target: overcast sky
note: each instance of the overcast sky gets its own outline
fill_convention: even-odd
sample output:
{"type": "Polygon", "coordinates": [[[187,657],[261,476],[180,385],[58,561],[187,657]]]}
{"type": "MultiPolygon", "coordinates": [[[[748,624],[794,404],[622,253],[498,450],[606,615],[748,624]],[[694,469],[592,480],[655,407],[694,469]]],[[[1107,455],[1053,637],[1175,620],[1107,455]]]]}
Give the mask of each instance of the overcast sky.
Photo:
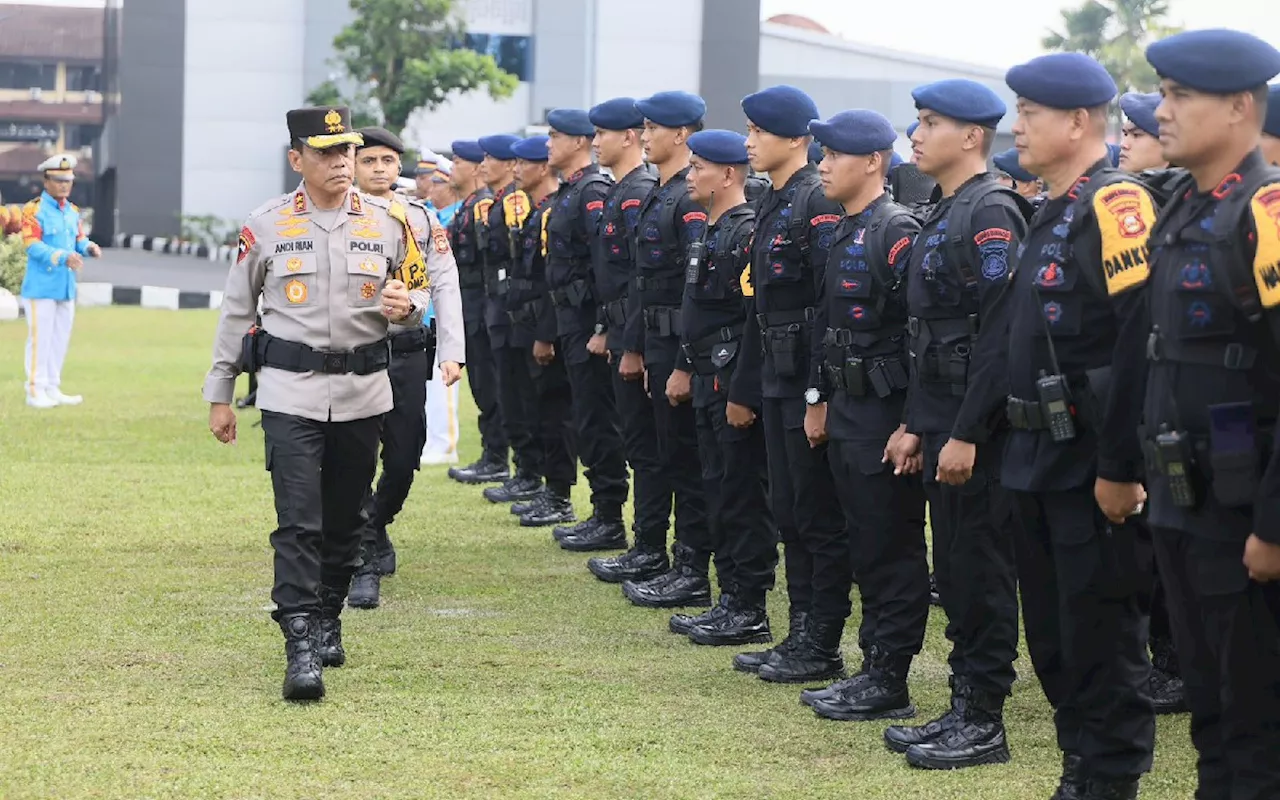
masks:
{"type": "MultiPolygon", "coordinates": [[[[1027,60],[1042,53],[1039,42],[1048,29],[1057,25],[1062,9],[1080,6],[1082,0],[900,0],[884,4],[866,0],[761,0],[765,18],[782,12],[806,15],[844,38],[962,61],[1005,67],[1027,60]]],[[[1275,0],[1171,0],[1171,22],[1191,28],[1224,27],[1248,30],[1280,47],[1280,19],[1275,0]]]]}

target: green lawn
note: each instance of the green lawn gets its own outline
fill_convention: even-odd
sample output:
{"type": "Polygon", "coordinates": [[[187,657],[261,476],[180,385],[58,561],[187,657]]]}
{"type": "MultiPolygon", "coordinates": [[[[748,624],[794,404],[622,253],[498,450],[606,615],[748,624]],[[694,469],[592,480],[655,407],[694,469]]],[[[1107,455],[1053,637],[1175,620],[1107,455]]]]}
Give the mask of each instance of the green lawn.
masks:
{"type": "MultiPolygon", "coordinates": [[[[797,702],[797,688],[769,685],[728,668],[733,650],[700,648],[666,632],[666,614],[635,608],[584,570],[584,558],[553,547],[549,530],[521,530],[507,512],[446,478],[441,467],[424,471],[392,535],[400,552],[400,572],[384,583],[384,605],[374,612],[346,612],[347,667],[326,671],[328,698],[321,704],[294,707],[279,700],[283,661],[282,638],[269,617],[273,513],[256,412],[242,413],[238,446],[220,447],[208,432],[200,390],[216,318],[214,312],[95,308],[79,312],[63,389],[86,396],[84,406],[37,412],[22,400],[22,322],[0,324],[0,477],[0,798],[570,797],[594,798],[1045,798],[1051,793],[1059,767],[1048,709],[1025,657],[1007,716],[1014,755],[1011,765],[944,774],[915,771],[881,745],[882,724],[826,723],[797,702]]],[[[1143,798],[1187,798],[1193,791],[1194,758],[1183,717],[1160,721],[1156,767],[1144,784],[1143,798]]],[[[944,617],[935,608],[925,649],[911,675],[914,701],[930,717],[946,704],[944,617]]],[[[474,416],[464,416],[463,457],[475,455],[474,416]]],[[[771,607],[775,624],[785,625],[785,598],[775,592],[771,607]]]]}

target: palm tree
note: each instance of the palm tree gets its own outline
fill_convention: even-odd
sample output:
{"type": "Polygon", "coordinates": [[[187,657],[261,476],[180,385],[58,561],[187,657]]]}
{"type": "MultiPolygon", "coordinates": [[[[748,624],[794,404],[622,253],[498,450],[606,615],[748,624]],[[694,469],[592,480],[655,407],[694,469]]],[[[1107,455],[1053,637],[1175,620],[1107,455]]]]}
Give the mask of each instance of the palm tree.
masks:
{"type": "Polygon", "coordinates": [[[1182,29],[1165,23],[1170,11],[1168,0],[1086,0],[1079,8],[1062,10],[1064,34],[1053,30],[1041,40],[1047,50],[1081,52],[1096,58],[1114,78],[1121,91],[1152,91],[1158,86],[1158,78],[1145,59],[1145,48],[1150,42],[1182,29]]]}

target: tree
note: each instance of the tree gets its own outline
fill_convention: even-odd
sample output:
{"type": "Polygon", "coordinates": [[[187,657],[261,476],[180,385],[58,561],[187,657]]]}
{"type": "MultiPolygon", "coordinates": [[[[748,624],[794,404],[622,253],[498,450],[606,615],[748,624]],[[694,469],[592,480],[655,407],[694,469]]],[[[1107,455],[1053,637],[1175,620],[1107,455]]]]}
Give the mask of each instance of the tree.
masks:
{"type": "Polygon", "coordinates": [[[1110,73],[1122,91],[1154,91],[1158,85],[1158,77],[1145,58],[1145,48],[1152,41],[1182,29],[1165,23],[1170,11],[1168,0],[1086,0],[1079,8],[1062,10],[1062,32],[1052,31],[1041,40],[1047,50],[1081,52],[1096,58],[1110,73]]]}
{"type": "Polygon", "coordinates": [[[494,100],[511,96],[518,84],[517,78],[501,69],[492,56],[461,48],[465,32],[461,20],[454,14],[454,0],[348,0],[356,18],[334,38],[339,63],[357,87],[357,96],[344,100],[336,84],[328,80],[309,95],[310,102],[320,99],[341,102],[352,107],[354,125],[380,123],[397,134],[403,130],[411,114],[419,108],[436,109],[454,92],[466,93],[484,88],[494,100]]]}
{"type": "Polygon", "coordinates": [[[378,125],[380,120],[369,106],[367,98],[344,98],[340,89],[334,81],[330,79],[319,85],[307,96],[306,101],[311,106],[338,106],[345,105],[351,108],[353,126],[360,128],[378,125]]]}

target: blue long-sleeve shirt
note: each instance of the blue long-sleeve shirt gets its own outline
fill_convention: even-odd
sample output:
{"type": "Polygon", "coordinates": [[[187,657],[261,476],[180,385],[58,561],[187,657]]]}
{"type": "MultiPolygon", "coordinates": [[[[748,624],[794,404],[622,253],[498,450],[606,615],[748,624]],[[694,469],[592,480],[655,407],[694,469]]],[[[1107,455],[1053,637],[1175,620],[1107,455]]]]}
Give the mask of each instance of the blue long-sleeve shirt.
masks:
{"type": "Polygon", "coordinates": [[[74,300],[76,295],[76,272],[66,265],[70,254],[86,255],[91,244],[84,233],[79,208],[68,200],[58,201],[44,191],[40,197],[25,204],[22,214],[22,238],[28,254],[28,260],[24,279],[21,289],[21,296],[30,299],[74,300]]]}

